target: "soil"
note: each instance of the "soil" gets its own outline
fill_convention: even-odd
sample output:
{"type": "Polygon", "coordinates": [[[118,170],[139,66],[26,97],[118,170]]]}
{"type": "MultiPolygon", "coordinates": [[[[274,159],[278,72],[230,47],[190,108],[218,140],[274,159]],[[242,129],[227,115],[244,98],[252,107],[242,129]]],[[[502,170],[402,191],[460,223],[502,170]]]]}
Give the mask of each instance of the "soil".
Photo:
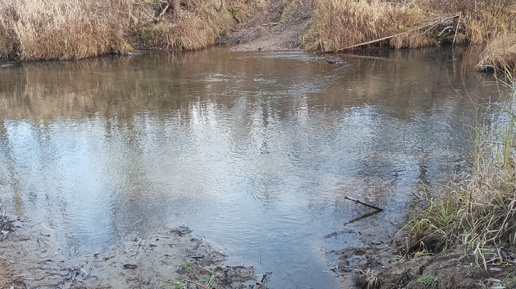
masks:
{"type": "MultiPolygon", "coordinates": [[[[414,289],[427,288],[456,289],[493,288],[491,289],[516,288],[516,272],[514,268],[515,258],[501,258],[497,253],[485,254],[486,260],[485,267],[483,260],[476,260],[472,251],[457,248],[434,255],[424,255],[407,260],[399,259],[397,263],[380,271],[371,271],[362,273],[354,279],[356,286],[360,288],[385,288],[389,289],[400,288],[414,289]]],[[[370,263],[378,266],[376,257],[371,257],[370,263]]],[[[361,250],[368,251],[367,247],[361,250]]],[[[374,250],[368,252],[370,255],[374,250]]]]}
{"type": "Polygon", "coordinates": [[[229,38],[222,40],[222,42],[240,42],[240,44],[232,47],[232,51],[282,51],[301,50],[299,41],[305,30],[313,8],[311,2],[307,0],[294,1],[282,0],[274,0],[268,8],[252,17],[246,22],[235,27],[229,38]]]}
{"type": "Polygon", "coordinates": [[[231,267],[221,265],[227,256],[209,245],[205,240],[193,237],[190,230],[184,226],[170,229],[141,238],[131,238],[123,241],[123,245],[115,250],[99,253],[92,256],[72,259],[61,254],[54,237],[56,232],[33,220],[0,216],[0,289],[53,288],[90,288],[94,289],[107,288],[187,288],[264,289],[272,273],[256,276],[252,267],[237,266],[231,267]]]}
{"type": "Polygon", "coordinates": [[[502,248],[486,250],[480,255],[464,248],[456,248],[435,254],[427,252],[411,253],[410,257],[402,254],[403,233],[402,232],[385,241],[373,241],[366,245],[358,247],[348,247],[341,250],[335,250],[328,253],[337,255],[338,259],[330,264],[331,270],[338,274],[343,288],[392,289],[398,288],[413,289],[433,288],[446,289],[461,289],[488,288],[493,289],[516,288],[516,256],[513,252],[515,248],[510,249],[502,248]]]}

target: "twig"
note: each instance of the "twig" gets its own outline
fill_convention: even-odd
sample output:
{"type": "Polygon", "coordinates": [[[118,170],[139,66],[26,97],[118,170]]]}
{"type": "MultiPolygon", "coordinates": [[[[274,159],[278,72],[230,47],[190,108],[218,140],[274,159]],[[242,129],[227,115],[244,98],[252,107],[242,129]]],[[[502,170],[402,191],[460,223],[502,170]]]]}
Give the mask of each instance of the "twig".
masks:
{"type": "Polygon", "coordinates": [[[370,204],[365,203],[356,199],[352,198],[348,196],[345,196],[344,198],[349,200],[366,206],[377,210],[379,211],[383,211],[384,210],[380,208],[370,204]]]}
{"type": "MultiPolygon", "coordinates": [[[[158,19],[162,19],[161,18],[165,13],[169,7],[169,4],[166,5],[166,6],[159,15],[158,18],[158,19]]],[[[161,9],[161,4],[160,7],[161,9]]]]}
{"type": "Polygon", "coordinates": [[[190,262],[186,260],[182,261],[192,266],[194,266],[203,271],[205,271],[211,274],[215,274],[216,273],[212,270],[206,269],[202,267],[197,264],[190,262]]]}
{"type": "Polygon", "coordinates": [[[446,26],[438,35],[439,37],[445,32],[448,30],[453,28],[453,26],[446,26]]]}
{"type": "Polygon", "coordinates": [[[458,20],[457,25],[455,31],[454,37],[453,40],[452,45],[453,47],[455,43],[458,30],[461,18],[461,16],[462,12],[459,12],[458,15],[458,20]]]}
{"type": "Polygon", "coordinates": [[[186,279],[184,280],[190,283],[192,283],[205,289],[209,289],[211,288],[204,286],[206,285],[202,285],[201,283],[188,279],[186,279]]]}

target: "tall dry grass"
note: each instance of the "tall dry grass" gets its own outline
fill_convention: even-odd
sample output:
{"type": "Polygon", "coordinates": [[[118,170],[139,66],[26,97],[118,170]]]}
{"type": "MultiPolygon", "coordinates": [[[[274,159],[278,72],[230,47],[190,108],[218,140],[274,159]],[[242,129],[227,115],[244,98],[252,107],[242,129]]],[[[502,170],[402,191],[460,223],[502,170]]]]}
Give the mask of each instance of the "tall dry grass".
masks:
{"type": "Polygon", "coordinates": [[[21,0],[17,1],[5,0],[0,0],[0,34],[8,36],[0,38],[0,56],[4,58],[9,57],[18,57],[23,60],[36,59],[75,59],[100,55],[115,52],[124,52],[130,49],[125,36],[131,21],[130,17],[131,3],[126,0],[101,1],[59,0],[21,0]]]}
{"type": "Polygon", "coordinates": [[[222,36],[228,33],[232,26],[244,20],[251,12],[264,4],[268,0],[113,0],[82,1],[77,0],[0,0],[0,58],[17,58],[23,60],[46,59],[77,59],[113,53],[123,53],[131,51],[134,47],[144,49],[154,48],[161,49],[184,49],[191,50],[203,48],[213,44],[222,36]]]}
{"type": "Polygon", "coordinates": [[[434,1],[424,0],[424,6],[433,11],[440,11],[444,14],[455,13],[461,12],[463,16],[462,20],[464,23],[464,30],[461,31],[470,43],[480,44],[495,38],[507,32],[515,31],[516,27],[516,2],[513,0],[484,0],[480,1],[476,0],[432,0],[434,1]]]}
{"type": "Polygon", "coordinates": [[[409,48],[434,45],[442,43],[483,43],[508,31],[516,31],[516,3],[512,0],[487,0],[483,1],[473,0],[407,0],[403,1],[369,0],[315,0],[315,9],[308,33],[302,39],[303,46],[310,50],[334,51],[351,47],[357,44],[395,35],[397,36],[372,44],[378,46],[389,46],[395,48],[409,48]]]}
{"type": "Polygon", "coordinates": [[[214,0],[206,1],[182,1],[183,5],[172,4],[175,8],[167,11],[160,7],[162,16],[158,20],[145,23],[138,27],[139,33],[146,44],[157,48],[195,50],[205,48],[215,43],[217,39],[228,33],[230,28],[235,24],[235,16],[238,11],[244,11],[247,7],[246,5],[232,1],[227,7],[223,2],[214,0]]]}
{"type": "Polygon", "coordinates": [[[481,54],[481,59],[479,63],[476,67],[477,70],[493,70],[496,72],[501,70],[502,73],[510,72],[514,76],[516,72],[516,33],[509,33],[500,36],[494,39],[486,45],[486,47],[481,54]]]}
{"type": "MultiPolygon", "coordinates": [[[[412,29],[426,20],[428,15],[414,3],[407,3],[403,4],[376,0],[369,1],[363,0],[316,0],[315,9],[308,33],[303,37],[302,42],[305,48],[311,50],[334,51],[360,43],[392,35],[412,29]]],[[[399,48],[408,46],[412,47],[428,45],[427,40],[410,34],[392,39],[391,45],[399,48]]],[[[380,44],[389,44],[389,40],[380,44]]]]}

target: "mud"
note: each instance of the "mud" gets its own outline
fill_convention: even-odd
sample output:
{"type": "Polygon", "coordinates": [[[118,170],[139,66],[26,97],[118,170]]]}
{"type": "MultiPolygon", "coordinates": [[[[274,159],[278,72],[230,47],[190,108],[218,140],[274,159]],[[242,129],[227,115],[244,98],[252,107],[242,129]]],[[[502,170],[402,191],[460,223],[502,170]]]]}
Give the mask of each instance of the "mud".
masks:
{"type": "Polygon", "coordinates": [[[375,274],[363,274],[357,278],[356,283],[359,288],[385,288],[389,289],[394,288],[407,288],[411,289],[428,288],[456,289],[483,288],[501,289],[504,288],[516,288],[516,273],[514,269],[514,259],[509,259],[501,260],[497,253],[485,255],[486,261],[476,259],[472,251],[461,249],[455,249],[450,251],[444,252],[438,254],[415,257],[409,260],[401,260],[395,265],[375,274]]]}
{"type": "Polygon", "coordinates": [[[343,288],[382,289],[393,289],[397,288],[414,289],[430,288],[449,289],[488,288],[493,289],[516,288],[516,272],[515,268],[516,256],[513,252],[515,248],[487,251],[480,254],[464,248],[457,248],[438,253],[424,252],[410,256],[402,254],[400,242],[403,238],[401,234],[388,240],[382,241],[373,241],[372,244],[358,247],[350,247],[329,252],[338,256],[337,260],[328,265],[339,277],[343,288]]]}
{"type": "Polygon", "coordinates": [[[264,289],[272,273],[256,276],[252,267],[239,266],[233,267],[223,266],[222,263],[227,256],[213,247],[204,240],[194,237],[189,229],[183,226],[166,230],[141,238],[135,237],[124,240],[123,245],[115,250],[100,252],[91,256],[70,259],[62,254],[54,237],[56,232],[33,220],[0,216],[0,226],[2,237],[0,241],[0,288],[16,289],[21,288],[169,288],[187,288],[264,289]]]}

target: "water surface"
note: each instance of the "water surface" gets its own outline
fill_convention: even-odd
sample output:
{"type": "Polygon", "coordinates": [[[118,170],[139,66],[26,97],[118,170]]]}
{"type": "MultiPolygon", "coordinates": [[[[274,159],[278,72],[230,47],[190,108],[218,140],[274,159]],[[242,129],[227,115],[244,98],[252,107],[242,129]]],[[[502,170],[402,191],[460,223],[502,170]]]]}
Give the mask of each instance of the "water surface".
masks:
{"type": "Polygon", "coordinates": [[[477,109],[473,104],[497,94],[481,74],[470,72],[474,57],[464,50],[440,49],[401,51],[380,51],[358,57],[342,55],[348,66],[331,65],[311,54],[231,52],[224,47],[177,55],[146,55],[127,58],[111,57],[73,62],[46,62],[26,63],[0,69],[0,207],[8,213],[37,219],[56,230],[63,254],[74,256],[88,255],[114,247],[126,236],[143,235],[183,223],[230,255],[228,265],[254,265],[258,272],[274,271],[270,288],[338,288],[337,280],[326,264],[333,257],[326,250],[362,245],[393,233],[409,210],[408,205],[420,185],[439,187],[450,175],[466,168],[477,109]],[[371,210],[346,200],[345,195],[370,202],[386,210],[363,219],[371,210]],[[323,237],[344,227],[356,232],[323,237]]]}

